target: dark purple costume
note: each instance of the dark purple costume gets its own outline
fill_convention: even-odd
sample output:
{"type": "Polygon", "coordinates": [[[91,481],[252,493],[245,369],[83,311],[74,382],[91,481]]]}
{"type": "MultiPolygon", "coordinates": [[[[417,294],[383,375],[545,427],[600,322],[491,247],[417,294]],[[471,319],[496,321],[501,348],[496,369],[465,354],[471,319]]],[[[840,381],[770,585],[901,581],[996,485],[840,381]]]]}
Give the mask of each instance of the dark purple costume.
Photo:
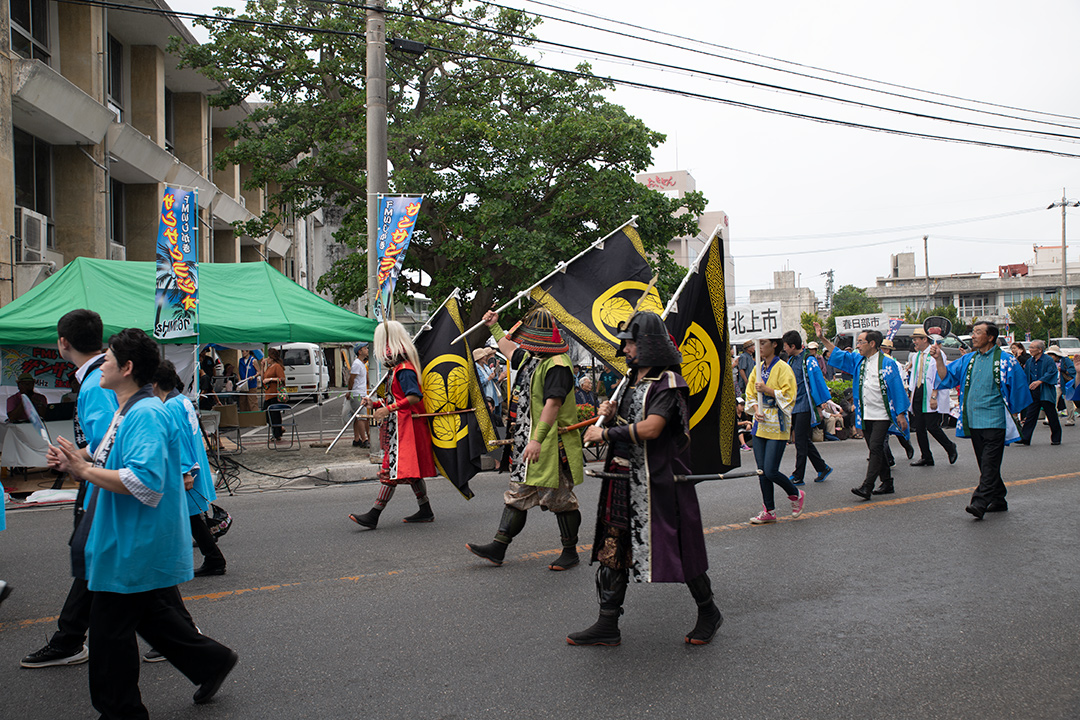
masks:
{"type": "Polygon", "coordinates": [[[618,424],[609,430],[609,449],[605,464],[608,473],[625,474],[625,478],[605,478],[601,489],[592,559],[614,570],[629,570],[635,581],[686,583],[707,572],[708,564],[699,507],[694,484],[674,482],[674,474],[689,474],[689,417],[687,408],[688,388],[682,377],[673,371],[656,369],[655,374],[628,388],[621,399],[618,411],[618,424]],[[628,425],[645,420],[650,415],[663,415],[667,421],[660,437],[636,444],[628,425]]]}

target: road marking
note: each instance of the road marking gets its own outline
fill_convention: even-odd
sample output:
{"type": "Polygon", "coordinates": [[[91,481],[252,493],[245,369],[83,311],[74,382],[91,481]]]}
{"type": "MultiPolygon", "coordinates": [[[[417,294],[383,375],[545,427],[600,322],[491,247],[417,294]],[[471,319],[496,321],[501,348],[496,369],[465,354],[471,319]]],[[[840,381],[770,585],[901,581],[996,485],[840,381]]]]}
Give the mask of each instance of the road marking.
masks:
{"type": "MultiPolygon", "coordinates": [[[[256,592],[273,592],[292,587],[308,586],[332,582],[347,582],[358,583],[363,580],[391,577],[406,572],[400,569],[318,580],[312,580],[206,593],[182,597],[185,602],[202,601],[214,601],[256,592]]],[[[975,487],[969,487],[914,496],[866,502],[855,505],[803,513],[795,522],[806,518],[823,517],[970,494],[975,487]]],[[[58,615],[40,618],[0,623],[0,633],[57,621],[58,615]]],[[[1080,477],[1080,472],[1067,473],[1005,482],[1006,486],[1011,488],[1046,481],[1080,477]]],[[[523,554],[506,561],[514,563],[540,559],[560,554],[560,548],[523,554]]],[[[749,521],[704,528],[705,535],[753,527],[749,521]]],[[[578,552],[589,552],[593,548],[591,544],[578,545],[578,552]]],[[[791,522],[792,517],[779,518],[779,522],[791,522]]],[[[444,571],[452,568],[433,568],[437,571],[444,571]]]]}

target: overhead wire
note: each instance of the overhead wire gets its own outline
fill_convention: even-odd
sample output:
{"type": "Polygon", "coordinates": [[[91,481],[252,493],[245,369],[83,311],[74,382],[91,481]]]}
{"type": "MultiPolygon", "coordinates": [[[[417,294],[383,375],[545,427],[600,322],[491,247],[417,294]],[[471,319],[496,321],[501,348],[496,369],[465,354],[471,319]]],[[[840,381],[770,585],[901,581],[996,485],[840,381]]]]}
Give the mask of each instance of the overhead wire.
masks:
{"type": "MultiPolygon", "coordinates": [[[[596,80],[613,84],[714,102],[730,106],[831,125],[907,137],[998,149],[1005,149],[1070,158],[1080,158],[1080,154],[1054,150],[910,131],[818,116],[683,90],[678,90],[642,82],[607,77],[549,66],[523,60],[496,57],[428,46],[429,50],[462,57],[521,66],[583,79],[596,80]]],[[[57,0],[65,3],[97,6],[123,11],[181,17],[209,22],[221,22],[276,29],[306,34],[314,33],[363,38],[365,33],[255,20],[230,16],[210,15],[120,4],[106,0],[57,0]]],[[[338,0],[319,0],[325,3],[346,5],[358,9],[377,9],[387,13],[434,21],[439,19],[382,8],[342,2],[338,0]]]]}
{"type": "MultiPolygon", "coordinates": [[[[807,69],[908,91],[1004,109],[1076,121],[1080,122],[1080,117],[1071,115],[1035,110],[932,91],[829,69],[723,45],[648,27],[538,0],[522,0],[525,2],[659,35],[764,59],[807,69]]],[[[869,91],[936,104],[943,104],[949,107],[961,107],[950,104],[919,98],[910,98],[904,95],[770,66],[727,56],[714,55],[719,58],[780,72],[869,91]]],[[[712,55],[692,48],[621,33],[614,31],[508,6],[486,0],[473,0],[482,4],[525,12],[545,18],[655,43],[681,50],[712,55]]],[[[1046,122],[1020,118],[1005,113],[1000,116],[1034,122],[1046,122]]],[[[983,112],[994,115],[998,113],[967,108],[973,112],[983,112]]],[[[1069,124],[1062,127],[1075,127],[1069,124]]]]}

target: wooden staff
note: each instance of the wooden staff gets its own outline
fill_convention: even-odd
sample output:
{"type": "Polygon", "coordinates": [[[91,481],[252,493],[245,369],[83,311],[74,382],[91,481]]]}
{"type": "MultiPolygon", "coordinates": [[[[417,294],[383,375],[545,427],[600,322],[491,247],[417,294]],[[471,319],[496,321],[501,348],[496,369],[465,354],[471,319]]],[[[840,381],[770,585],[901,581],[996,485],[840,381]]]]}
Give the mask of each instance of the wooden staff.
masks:
{"type": "Polygon", "coordinates": [[[559,435],[572,431],[584,428],[592,424],[596,421],[598,416],[595,416],[586,420],[576,423],[572,425],[558,428],[559,435]]]}

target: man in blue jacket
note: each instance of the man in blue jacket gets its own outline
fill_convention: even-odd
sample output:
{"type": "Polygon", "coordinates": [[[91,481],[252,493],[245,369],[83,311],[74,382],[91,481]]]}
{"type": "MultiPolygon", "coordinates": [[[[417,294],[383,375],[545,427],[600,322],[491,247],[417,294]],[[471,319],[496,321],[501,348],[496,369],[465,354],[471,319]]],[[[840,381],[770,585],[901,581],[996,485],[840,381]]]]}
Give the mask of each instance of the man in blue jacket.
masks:
{"type": "Polygon", "coordinates": [[[1028,406],[1021,432],[1020,445],[1030,445],[1033,434],[1037,425],[1040,411],[1044,411],[1051,430],[1051,445],[1061,445],[1061,427],[1056,407],[1057,389],[1059,378],[1058,368],[1052,357],[1045,353],[1046,346],[1044,341],[1034,340],[1028,349],[1031,356],[1024,367],[1027,377],[1033,402],[1028,406]]]}
{"type": "Polygon", "coordinates": [[[137,632],[198,686],[193,701],[203,704],[217,692],[239,659],[235,652],[198,632],[183,606],[177,585],[193,578],[190,532],[173,423],[150,383],[159,363],[158,345],[139,329],[126,329],[111,338],[102,368],[101,386],[115,392],[119,409],[89,462],[81,449],[61,436],[49,452],[50,464],[91,484],[85,514],[71,541],[73,575],[86,578],[91,592],[90,634],[94,641],[89,674],[91,702],[104,718],[149,718],[138,689],[139,663],[137,632]]]}
{"type": "Polygon", "coordinates": [[[906,414],[909,408],[909,401],[902,377],[902,372],[896,361],[879,351],[883,338],[879,331],[871,330],[860,333],[855,343],[856,353],[841,350],[825,337],[820,325],[815,322],[815,330],[829,352],[829,365],[853,377],[853,392],[856,417],[856,427],[861,429],[870,454],[866,476],[861,486],[851,489],[852,493],[868,501],[874,493],[875,480],[880,477],[881,487],[876,494],[890,494],[894,492],[893,476],[885,455],[885,443],[888,432],[907,439],[908,434],[906,414]]]}
{"type": "Polygon", "coordinates": [[[986,512],[1007,511],[1006,488],[999,470],[1006,445],[1019,440],[1020,434],[1012,416],[1030,405],[1031,395],[1024,369],[1010,353],[997,346],[998,327],[986,321],[977,323],[972,327],[971,340],[974,350],[945,365],[940,345],[931,345],[929,353],[936,363],[938,379],[936,390],[958,387],[960,412],[957,422],[956,436],[970,437],[980,472],[980,480],[965,511],[981,520],[986,512]]]}
{"type": "Polygon", "coordinates": [[[790,479],[794,485],[803,485],[807,458],[817,472],[814,482],[823,482],[833,470],[824,460],[812,440],[812,428],[821,424],[823,407],[832,397],[817,361],[810,353],[804,350],[801,334],[793,329],[784,334],[782,340],[784,349],[796,380],[797,392],[792,412],[792,431],[796,454],[795,469],[790,479]]]}

